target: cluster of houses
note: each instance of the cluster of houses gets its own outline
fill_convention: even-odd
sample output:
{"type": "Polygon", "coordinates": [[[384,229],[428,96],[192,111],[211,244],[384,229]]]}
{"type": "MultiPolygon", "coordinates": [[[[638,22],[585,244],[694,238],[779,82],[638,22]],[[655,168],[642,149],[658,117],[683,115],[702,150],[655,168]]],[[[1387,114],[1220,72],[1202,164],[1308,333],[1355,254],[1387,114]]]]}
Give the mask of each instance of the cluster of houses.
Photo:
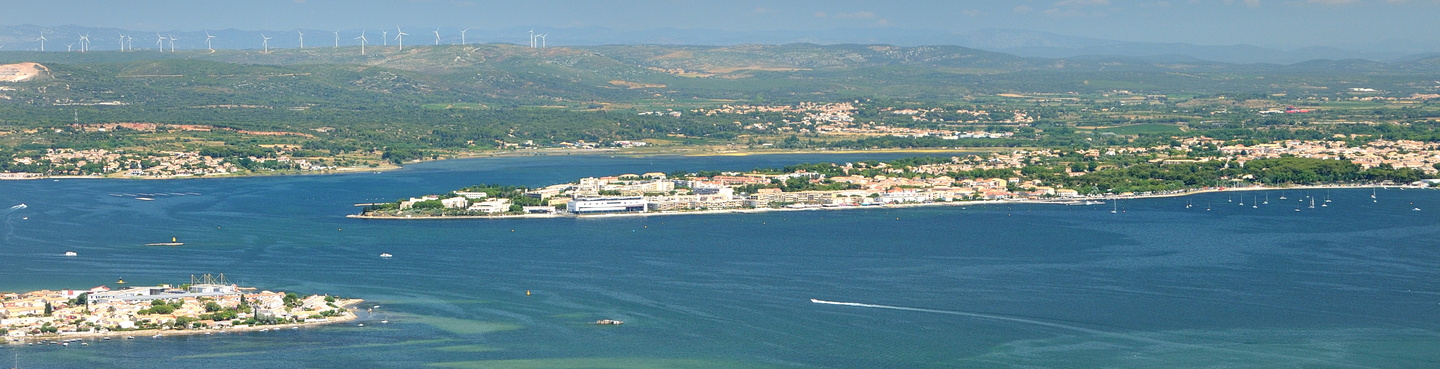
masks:
{"type": "MultiPolygon", "coordinates": [[[[168,177],[227,174],[234,173],[243,169],[221,158],[206,156],[194,151],[161,152],[157,153],[128,153],[103,149],[76,150],[72,149],[47,149],[45,153],[37,157],[18,156],[11,159],[14,163],[24,165],[42,164],[49,167],[49,174],[70,175],[106,175],[120,172],[129,177],[168,177]]],[[[275,158],[249,157],[256,162],[276,161],[301,170],[327,170],[335,167],[313,163],[305,159],[295,159],[283,156],[275,158]]]]}
{"type": "Polygon", "coordinates": [[[1222,146],[1218,149],[1224,154],[1233,156],[1237,161],[1244,162],[1249,160],[1287,156],[1336,160],[1347,160],[1367,169],[1387,165],[1396,168],[1407,168],[1419,170],[1428,173],[1437,173],[1436,164],[1440,164],[1440,143],[1408,140],[1374,140],[1360,146],[1352,146],[1339,138],[1354,138],[1352,137],[1336,137],[1336,140],[1321,140],[1308,141],[1292,140],[1280,142],[1259,144],[1248,146],[1239,144],[1222,146]]]}
{"type": "Polygon", "coordinates": [[[187,321],[190,329],[222,329],[253,318],[287,322],[314,322],[326,320],[344,312],[324,295],[312,295],[287,305],[286,293],[265,291],[220,284],[191,284],[182,288],[166,285],[131,287],[113,290],[103,285],[86,290],[43,290],[24,293],[0,293],[3,308],[0,312],[0,330],[11,339],[50,334],[102,333],[160,327],[171,329],[177,321],[187,321]],[[221,308],[238,311],[233,319],[217,320],[200,318],[215,312],[206,309],[212,302],[221,308]],[[162,312],[152,311],[158,302],[173,308],[162,312]],[[242,304],[249,306],[248,310],[238,310],[242,304]]]}
{"type": "MultiPolygon", "coordinates": [[[[1044,186],[1038,181],[1009,178],[956,179],[946,176],[915,177],[878,175],[869,177],[854,175],[832,177],[802,170],[791,173],[743,173],[731,172],[705,177],[667,178],[666,174],[658,172],[601,177],[587,177],[573,183],[555,185],[523,192],[525,196],[540,200],[547,205],[520,207],[518,214],[586,214],[620,212],[657,212],[790,207],[836,207],[971,200],[996,200],[1020,197],[1079,197],[1078,191],[1044,186]],[[775,187],[757,188],[790,181],[797,178],[816,184],[849,184],[850,189],[838,190],[786,191],[775,187]],[[753,193],[741,192],[746,187],[754,189],[753,193]]],[[[517,214],[517,209],[509,206],[508,198],[490,199],[485,193],[455,192],[448,195],[432,195],[407,199],[400,202],[402,211],[424,201],[438,201],[446,208],[489,214],[517,214]]],[[[856,165],[847,163],[846,170],[856,165]]]]}

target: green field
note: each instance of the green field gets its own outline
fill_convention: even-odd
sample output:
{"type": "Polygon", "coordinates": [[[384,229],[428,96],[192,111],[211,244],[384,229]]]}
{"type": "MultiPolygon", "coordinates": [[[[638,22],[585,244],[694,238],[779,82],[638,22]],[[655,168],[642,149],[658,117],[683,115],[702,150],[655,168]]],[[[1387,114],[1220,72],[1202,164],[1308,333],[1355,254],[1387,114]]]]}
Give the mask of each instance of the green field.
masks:
{"type": "Polygon", "coordinates": [[[1141,124],[1104,128],[1096,129],[1095,133],[1106,132],[1121,135],[1154,134],[1178,134],[1184,132],[1179,126],[1168,124],[1149,123],[1151,124],[1141,124]]]}

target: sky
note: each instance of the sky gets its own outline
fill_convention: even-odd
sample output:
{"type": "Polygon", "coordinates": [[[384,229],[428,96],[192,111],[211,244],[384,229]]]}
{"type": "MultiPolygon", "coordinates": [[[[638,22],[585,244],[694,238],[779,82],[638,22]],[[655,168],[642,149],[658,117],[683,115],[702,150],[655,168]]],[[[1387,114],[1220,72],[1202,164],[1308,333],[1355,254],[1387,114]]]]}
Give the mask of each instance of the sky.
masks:
{"type": "Polygon", "coordinates": [[[582,1],[562,0],[499,1],[469,0],[67,0],[0,0],[0,25],[15,25],[111,27],[140,31],[263,30],[389,28],[398,25],[421,28],[444,27],[495,29],[522,27],[601,27],[630,32],[672,28],[778,32],[844,29],[908,29],[958,33],[987,29],[1032,30],[1079,37],[1141,42],[1176,42],[1210,45],[1246,44],[1269,47],[1354,46],[1379,41],[1400,41],[1440,45],[1440,0],[1112,0],[914,1],[828,0],[824,1],[684,0],[647,0],[582,1]]]}

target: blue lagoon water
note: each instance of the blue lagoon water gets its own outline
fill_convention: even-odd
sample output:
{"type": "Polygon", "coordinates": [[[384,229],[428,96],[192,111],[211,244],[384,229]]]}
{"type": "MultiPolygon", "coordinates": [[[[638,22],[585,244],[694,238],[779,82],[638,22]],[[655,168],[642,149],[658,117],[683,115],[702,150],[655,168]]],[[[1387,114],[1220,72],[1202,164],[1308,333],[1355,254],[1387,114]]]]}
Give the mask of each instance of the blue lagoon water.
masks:
{"type": "Polygon", "coordinates": [[[0,291],[84,288],[125,280],[132,284],[185,283],[191,274],[222,273],[238,283],[269,289],[363,298],[379,308],[356,323],[282,331],[94,342],[88,346],[0,346],[1,362],[19,353],[21,368],[125,368],[197,366],[211,368],[364,368],[405,367],[509,368],[1344,367],[1440,367],[1440,240],[1440,191],[1398,190],[1348,190],[1270,192],[1269,204],[1252,209],[1254,195],[1226,193],[1120,202],[1118,215],[1108,206],[1006,205],[583,219],[383,221],[344,218],[357,210],[352,204],[446,191],[477,183],[547,185],[587,176],[658,171],[771,167],[798,162],[872,159],[858,156],[778,156],[619,158],[598,156],[499,158],[434,162],[387,173],[169,181],[79,180],[0,182],[0,291]],[[182,247],[146,247],[173,237],[187,244],[182,247]],[[1310,210],[1306,195],[1334,201],[1310,210]],[[595,326],[597,319],[624,319],[624,326],[595,326]],[[864,305],[815,304],[810,298],[864,305]]]}

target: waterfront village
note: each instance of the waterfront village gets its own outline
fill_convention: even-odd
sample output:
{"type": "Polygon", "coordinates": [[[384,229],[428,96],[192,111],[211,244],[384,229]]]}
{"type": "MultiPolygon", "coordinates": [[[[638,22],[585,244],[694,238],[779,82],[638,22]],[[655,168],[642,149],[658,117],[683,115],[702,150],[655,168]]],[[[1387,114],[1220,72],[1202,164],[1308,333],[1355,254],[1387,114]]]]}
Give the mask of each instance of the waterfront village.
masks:
{"type": "MultiPolygon", "coordinates": [[[[802,166],[794,168],[745,172],[663,173],[658,172],[587,178],[574,182],[533,189],[513,187],[477,186],[445,194],[409,198],[392,203],[372,204],[356,217],[399,218],[476,215],[550,216],[607,213],[656,213],[737,209],[824,208],[900,204],[917,204],[981,200],[1048,200],[1078,202],[1094,197],[1146,195],[1151,193],[1108,193],[1089,187],[1072,188],[1022,174],[1029,165],[1061,169],[1060,178],[1072,178],[1115,168],[1114,162],[1123,159],[1160,166],[1192,165],[1220,161],[1227,169],[1232,163],[1242,168],[1250,161],[1296,157],[1320,163],[1350,162],[1359,170],[1380,169],[1415,174],[1403,184],[1431,185],[1434,178],[1440,165],[1440,144],[1414,141],[1373,140],[1361,146],[1350,146],[1340,137],[1325,141],[1293,141],[1245,146],[1201,137],[1189,138],[1168,146],[1073,150],[1017,150],[1012,152],[937,159],[896,165],[876,161],[802,166]]],[[[1222,178],[1212,186],[1263,185],[1263,180],[1246,174],[1241,178],[1222,178]]],[[[1168,192],[1188,190],[1173,188],[1168,192]]]]}
{"type": "MultiPolygon", "coordinates": [[[[242,152],[230,150],[150,150],[50,148],[30,155],[8,158],[14,172],[0,172],[0,179],[33,179],[48,176],[91,176],[100,175],[130,178],[164,178],[227,175],[244,172],[287,171],[313,172],[338,170],[336,163],[317,158],[299,157],[304,151],[293,145],[273,145],[263,152],[242,152]]],[[[287,136],[314,137],[304,133],[238,130],[204,125],[137,123],[105,123],[101,124],[76,124],[66,128],[74,132],[112,132],[121,131],[146,133],[153,132],[200,132],[223,131],[250,136],[287,136]]]]}
{"type": "Polygon", "coordinates": [[[21,293],[3,293],[3,307],[0,311],[0,333],[9,343],[38,339],[126,336],[157,334],[191,334],[220,331],[260,329],[281,324],[324,324],[352,320],[356,316],[345,307],[361,302],[324,295],[300,296],[294,293],[262,291],[229,283],[222,275],[215,277],[207,274],[201,277],[191,277],[191,283],[180,285],[129,286],[112,289],[104,285],[82,290],[44,290],[21,293]]]}

